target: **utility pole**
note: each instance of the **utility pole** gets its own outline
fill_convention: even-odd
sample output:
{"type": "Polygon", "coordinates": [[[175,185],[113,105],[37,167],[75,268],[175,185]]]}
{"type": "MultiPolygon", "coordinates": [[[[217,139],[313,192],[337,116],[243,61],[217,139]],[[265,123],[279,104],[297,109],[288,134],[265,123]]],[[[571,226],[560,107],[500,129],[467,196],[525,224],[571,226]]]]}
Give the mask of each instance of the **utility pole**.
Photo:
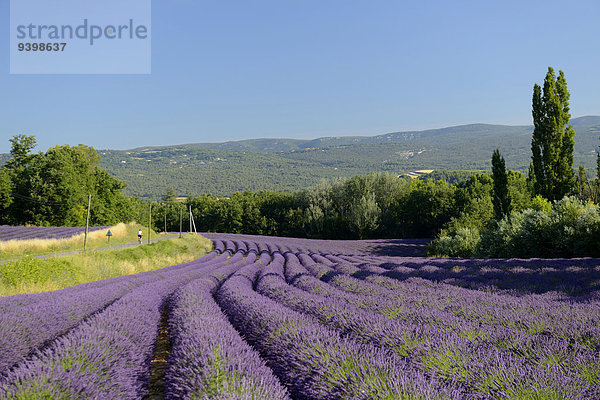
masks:
{"type": "Polygon", "coordinates": [[[180,208],[180,221],[179,228],[180,226],[179,238],[183,237],[182,236],[182,218],[183,208],[180,208]]]}
{"type": "Polygon", "coordinates": [[[152,203],[150,203],[149,208],[148,228],[148,244],[150,244],[150,240],[151,226],[151,217],[152,203]]]}
{"type": "Polygon", "coordinates": [[[167,220],[167,210],[166,205],[165,203],[164,216],[164,231],[166,234],[167,230],[166,226],[167,220]]]}
{"type": "Polygon", "coordinates": [[[191,206],[190,207],[190,234],[192,231],[192,226],[193,228],[193,232],[196,233],[197,233],[194,219],[191,206]]]}
{"type": "Polygon", "coordinates": [[[84,251],[86,251],[87,243],[87,239],[89,227],[90,210],[91,204],[91,194],[89,194],[88,199],[88,204],[86,222],[86,226],[84,240],[84,251]]]}

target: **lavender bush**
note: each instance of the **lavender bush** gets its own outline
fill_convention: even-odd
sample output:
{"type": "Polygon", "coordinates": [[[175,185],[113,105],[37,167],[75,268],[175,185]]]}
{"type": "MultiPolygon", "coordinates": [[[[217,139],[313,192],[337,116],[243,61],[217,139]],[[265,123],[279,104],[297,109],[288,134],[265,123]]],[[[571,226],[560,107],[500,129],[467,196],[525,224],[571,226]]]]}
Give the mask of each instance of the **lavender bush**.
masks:
{"type": "Polygon", "coordinates": [[[166,272],[161,279],[134,289],[101,312],[87,319],[70,332],[54,341],[51,345],[35,354],[32,358],[13,369],[0,380],[0,398],[39,397],[48,396],[60,398],[113,398],[136,399],[146,394],[151,359],[157,335],[162,308],[167,298],[177,287],[206,273],[205,269],[192,262],[166,272]]]}
{"type": "MultiPolygon", "coordinates": [[[[71,237],[85,232],[85,227],[32,227],[16,226],[0,225],[0,241],[17,240],[42,239],[58,239],[71,237]]],[[[95,227],[89,227],[88,231],[91,232],[98,230],[108,229],[110,227],[104,226],[99,226],[95,227]]]]}
{"type": "Polygon", "coordinates": [[[225,282],[218,293],[218,302],[227,312],[234,326],[242,332],[251,344],[255,345],[267,359],[268,363],[296,398],[309,399],[341,398],[345,399],[390,398],[460,398],[460,393],[455,387],[441,388],[411,368],[404,362],[368,344],[360,344],[354,341],[342,338],[338,334],[323,327],[314,320],[297,313],[253,291],[251,286],[261,267],[256,264],[241,270],[225,282]]]}
{"type": "Polygon", "coordinates": [[[331,241],[224,234],[207,234],[215,244],[215,250],[199,260],[151,272],[86,284],[54,292],[0,298],[0,398],[35,398],[138,399],[150,394],[149,378],[159,331],[163,330],[171,345],[162,386],[165,398],[232,399],[415,399],[600,399],[600,259],[471,259],[423,257],[423,241],[331,241]],[[161,316],[166,316],[166,325],[161,325],[161,316]]]}
{"type": "Polygon", "coordinates": [[[166,373],[166,389],[167,397],[184,399],[205,398],[219,399],[226,398],[239,398],[243,397],[257,399],[289,399],[288,393],[257,353],[242,339],[215,302],[211,294],[218,285],[214,280],[199,279],[178,290],[173,297],[170,306],[169,331],[172,336],[172,348],[169,359],[170,363],[166,373]]]}

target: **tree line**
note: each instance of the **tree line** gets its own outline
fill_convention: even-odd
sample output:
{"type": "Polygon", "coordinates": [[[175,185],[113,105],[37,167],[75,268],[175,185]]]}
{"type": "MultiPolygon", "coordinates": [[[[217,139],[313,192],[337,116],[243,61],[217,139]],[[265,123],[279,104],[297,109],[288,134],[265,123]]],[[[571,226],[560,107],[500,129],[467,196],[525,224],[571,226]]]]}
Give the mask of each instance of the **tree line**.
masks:
{"type": "MultiPolygon", "coordinates": [[[[172,191],[154,207],[156,228],[162,231],[165,218],[168,231],[179,231],[180,212],[184,208],[184,228],[187,229],[187,209],[191,208],[198,231],[239,233],[280,236],[335,239],[402,238],[432,238],[444,227],[451,223],[459,224],[467,220],[476,226],[481,226],[493,216],[493,181],[489,173],[479,173],[460,183],[450,184],[443,180],[434,181],[430,179],[425,181],[383,173],[371,173],[346,179],[322,180],[318,184],[300,191],[285,193],[270,191],[252,191],[238,192],[227,198],[208,195],[189,198],[184,202],[177,201],[172,191]]],[[[508,188],[514,199],[514,208],[524,209],[530,206],[532,201],[526,177],[519,172],[509,171],[508,175],[508,188]]]]}
{"type": "Polygon", "coordinates": [[[122,190],[127,185],[112,176],[100,167],[100,158],[97,152],[91,147],[83,145],[73,146],[66,145],[53,147],[44,152],[32,153],[36,143],[35,137],[21,134],[11,138],[11,158],[0,170],[0,224],[48,226],[82,226],[86,224],[88,198],[91,194],[90,225],[113,225],[119,222],[135,220],[146,207],[145,202],[135,198],[123,195],[122,190]]]}

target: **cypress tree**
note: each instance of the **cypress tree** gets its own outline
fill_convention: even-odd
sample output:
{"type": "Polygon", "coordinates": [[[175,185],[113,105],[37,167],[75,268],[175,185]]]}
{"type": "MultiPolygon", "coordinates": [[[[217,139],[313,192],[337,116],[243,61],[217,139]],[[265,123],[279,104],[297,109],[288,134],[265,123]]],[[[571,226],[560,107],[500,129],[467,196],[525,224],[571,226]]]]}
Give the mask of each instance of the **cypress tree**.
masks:
{"type": "Polygon", "coordinates": [[[600,150],[597,155],[597,179],[600,184],[600,150]]]}
{"type": "Polygon", "coordinates": [[[588,190],[587,191],[588,186],[588,182],[584,166],[580,164],[579,168],[578,175],[577,181],[578,179],[578,189],[580,198],[583,200],[587,199],[588,195],[590,194],[588,190]]]}
{"type": "Polygon", "coordinates": [[[510,199],[508,189],[508,179],[505,166],[505,161],[497,148],[492,155],[493,194],[494,194],[492,201],[494,209],[495,218],[500,220],[503,216],[508,214],[510,210],[510,199]]]}
{"type": "Polygon", "coordinates": [[[543,89],[536,83],[533,90],[532,109],[534,128],[532,143],[532,162],[534,177],[533,183],[534,192],[550,200],[557,200],[573,191],[575,183],[575,175],[573,169],[573,152],[575,131],[570,124],[569,94],[563,70],[558,72],[560,76],[556,77],[553,68],[549,67],[544,82],[543,89]]]}

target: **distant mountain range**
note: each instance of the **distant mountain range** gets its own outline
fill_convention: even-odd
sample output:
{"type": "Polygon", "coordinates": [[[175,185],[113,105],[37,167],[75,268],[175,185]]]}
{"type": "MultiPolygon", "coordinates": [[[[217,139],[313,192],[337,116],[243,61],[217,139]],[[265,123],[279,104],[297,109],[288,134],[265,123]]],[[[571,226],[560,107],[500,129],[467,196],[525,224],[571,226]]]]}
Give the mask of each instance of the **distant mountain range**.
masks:
{"type": "MultiPolygon", "coordinates": [[[[489,170],[492,151],[498,147],[506,160],[507,168],[526,172],[530,162],[532,126],[513,126],[482,124],[471,124],[438,129],[389,133],[375,136],[356,136],[326,137],[310,140],[282,139],[255,139],[217,143],[201,143],[154,147],[144,147],[128,150],[98,150],[102,157],[102,165],[113,175],[128,183],[127,193],[147,197],[161,197],[169,186],[180,195],[198,195],[204,193],[227,195],[240,190],[297,190],[313,184],[322,178],[346,177],[376,171],[404,174],[419,170],[489,170]]],[[[584,116],[570,121],[576,130],[575,143],[575,167],[582,163],[595,176],[596,152],[600,143],[600,116],[584,116]]]]}

